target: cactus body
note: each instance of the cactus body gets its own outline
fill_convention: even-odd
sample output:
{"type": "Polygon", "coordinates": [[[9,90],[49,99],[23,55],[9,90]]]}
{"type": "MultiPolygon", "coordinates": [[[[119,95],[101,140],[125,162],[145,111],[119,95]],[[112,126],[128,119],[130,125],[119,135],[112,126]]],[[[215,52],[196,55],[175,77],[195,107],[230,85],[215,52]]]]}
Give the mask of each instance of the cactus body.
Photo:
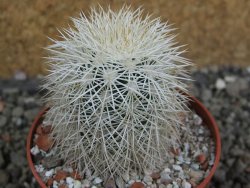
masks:
{"type": "Polygon", "coordinates": [[[175,46],[174,37],[171,33],[171,27],[165,23],[161,23],[159,19],[153,19],[149,16],[143,17],[141,9],[133,11],[125,7],[116,13],[111,10],[92,10],[88,19],[83,13],[79,18],[73,18],[74,28],[70,28],[61,32],[62,40],[52,40],[54,44],[48,47],[50,52],[49,62],[51,67],[50,72],[46,77],[43,87],[49,91],[46,99],[50,104],[50,109],[46,115],[46,120],[52,124],[53,130],[52,135],[56,142],[57,155],[65,160],[66,164],[75,165],[79,171],[84,172],[89,170],[104,178],[111,176],[121,177],[126,173],[137,171],[140,175],[145,168],[154,169],[161,166],[164,160],[168,157],[169,149],[178,145],[180,122],[178,113],[184,109],[186,98],[179,93],[177,89],[185,90],[186,86],[182,81],[187,79],[185,68],[190,64],[185,58],[181,57],[180,47],[175,46]]]}

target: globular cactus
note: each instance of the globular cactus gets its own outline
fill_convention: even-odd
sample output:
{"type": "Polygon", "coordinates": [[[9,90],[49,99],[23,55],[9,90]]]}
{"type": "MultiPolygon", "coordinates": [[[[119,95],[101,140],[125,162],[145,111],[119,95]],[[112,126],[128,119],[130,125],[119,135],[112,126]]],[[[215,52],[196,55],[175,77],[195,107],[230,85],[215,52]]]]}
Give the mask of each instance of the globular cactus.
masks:
{"type": "Polygon", "coordinates": [[[141,8],[133,11],[128,7],[124,7],[117,12],[110,10],[92,9],[88,18],[82,13],[79,18],[73,18],[74,27],[60,32],[62,40],[52,40],[53,44],[47,48],[50,52],[49,60],[50,72],[46,77],[43,87],[49,91],[46,100],[50,103],[50,108],[46,115],[46,121],[52,124],[53,130],[51,134],[55,140],[56,155],[65,160],[66,165],[75,165],[80,172],[90,170],[102,178],[114,177],[121,178],[124,174],[133,171],[142,174],[144,169],[158,169],[168,157],[170,149],[178,145],[181,122],[179,113],[185,110],[186,97],[178,91],[186,89],[184,81],[189,79],[186,73],[186,67],[190,65],[189,61],[180,55],[184,52],[174,41],[175,36],[171,34],[172,30],[170,25],[161,22],[159,18],[153,19],[149,16],[143,16],[141,8]]]}

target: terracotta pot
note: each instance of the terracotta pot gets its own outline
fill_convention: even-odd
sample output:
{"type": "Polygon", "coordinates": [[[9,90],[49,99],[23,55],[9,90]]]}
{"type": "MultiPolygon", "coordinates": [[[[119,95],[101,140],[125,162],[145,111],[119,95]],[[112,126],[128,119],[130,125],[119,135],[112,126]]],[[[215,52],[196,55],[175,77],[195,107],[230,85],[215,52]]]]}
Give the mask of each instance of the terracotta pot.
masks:
{"type": "MultiPolygon", "coordinates": [[[[215,141],[215,145],[216,149],[215,154],[215,161],[213,166],[211,169],[209,175],[195,188],[205,188],[209,183],[214,174],[219,163],[221,152],[221,143],[219,131],[218,127],[214,119],[210,113],[203,105],[203,104],[194,97],[188,95],[188,96],[190,100],[190,108],[194,110],[203,120],[206,126],[207,125],[210,130],[215,141]]],[[[38,115],[35,119],[31,127],[27,138],[26,151],[29,166],[34,176],[38,183],[39,183],[40,187],[45,188],[47,187],[45,183],[42,180],[36,171],[34,165],[30,151],[32,144],[33,135],[35,132],[38,125],[42,122],[43,116],[46,113],[47,109],[43,109],[38,115]]]]}

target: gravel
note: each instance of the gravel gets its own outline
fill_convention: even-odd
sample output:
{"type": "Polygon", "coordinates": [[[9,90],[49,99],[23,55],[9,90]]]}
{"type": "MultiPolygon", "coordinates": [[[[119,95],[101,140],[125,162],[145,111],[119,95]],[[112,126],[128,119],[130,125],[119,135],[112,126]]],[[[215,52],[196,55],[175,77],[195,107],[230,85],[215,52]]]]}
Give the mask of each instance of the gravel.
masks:
{"type": "MultiPolygon", "coordinates": [[[[214,116],[219,127],[222,140],[222,154],[220,164],[210,185],[210,188],[228,188],[232,187],[246,188],[250,188],[250,119],[250,68],[226,67],[212,67],[201,69],[193,73],[193,79],[197,81],[193,83],[192,93],[201,100],[214,116]]],[[[25,153],[25,147],[26,137],[32,121],[37,113],[42,107],[40,100],[41,95],[37,92],[38,79],[30,80],[0,80],[0,173],[0,188],[12,188],[16,187],[25,188],[36,188],[38,186],[27,165],[25,153]]],[[[189,188],[188,184],[182,185],[189,188]]]]}

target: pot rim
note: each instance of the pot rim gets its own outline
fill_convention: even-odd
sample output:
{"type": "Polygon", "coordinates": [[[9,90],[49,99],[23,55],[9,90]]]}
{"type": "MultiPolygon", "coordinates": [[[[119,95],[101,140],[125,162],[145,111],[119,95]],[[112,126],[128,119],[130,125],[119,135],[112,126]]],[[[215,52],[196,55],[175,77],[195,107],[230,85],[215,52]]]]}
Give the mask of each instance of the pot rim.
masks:
{"type": "MultiPolygon", "coordinates": [[[[221,139],[220,137],[218,125],[216,124],[215,120],[211,114],[205,106],[196,98],[195,97],[188,94],[184,93],[188,97],[189,101],[189,105],[193,108],[190,108],[194,110],[202,117],[202,120],[206,119],[206,125],[210,130],[215,141],[215,158],[213,166],[210,171],[208,176],[198,185],[197,184],[196,188],[204,188],[208,185],[212,178],[218,166],[220,160],[221,152],[221,139]]],[[[32,156],[30,151],[32,144],[33,135],[37,126],[39,125],[39,122],[48,109],[49,108],[43,108],[35,118],[29,131],[26,144],[26,154],[27,156],[28,164],[33,174],[39,185],[43,188],[47,188],[46,184],[45,183],[41,178],[37,172],[35,168],[34,164],[32,160],[32,156]]]]}

